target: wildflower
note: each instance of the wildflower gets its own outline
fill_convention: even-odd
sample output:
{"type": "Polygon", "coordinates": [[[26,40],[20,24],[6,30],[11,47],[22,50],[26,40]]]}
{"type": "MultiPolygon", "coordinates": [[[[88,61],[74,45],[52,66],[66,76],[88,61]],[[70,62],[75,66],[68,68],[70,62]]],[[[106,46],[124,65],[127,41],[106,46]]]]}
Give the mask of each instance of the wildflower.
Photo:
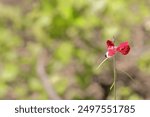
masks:
{"type": "MultiPolygon", "coordinates": [[[[116,60],[114,55],[118,52],[122,54],[123,55],[127,55],[128,54],[130,50],[130,46],[129,46],[128,42],[123,42],[118,45],[120,46],[115,46],[114,42],[110,40],[107,40],[106,45],[107,43],[107,51],[105,55],[106,58],[101,62],[97,68],[97,69],[108,59],[112,57],[113,57],[113,64],[114,78],[113,82],[110,88],[110,91],[113,87],[114,89],[114,98],[116,101],[116,77],[117,79],[116,70],[116,60]]],[[[135,80],[131,77],[129,77],[131,76],[127,74],[129,73],[124,72],[127,76],[133,80],[135,80]]]]}
{"type": "Polygon", "coordinates": [[[123,55],[127,55],[128,54],[130,50],[130,46],[129,46],[128,42],[124,42],[119,45],[120,46],[115,46],[113,42],[109,40],[108,39],[106,43],[107,45],[107,51],[105,55],[107,59],[108,58],[109,58],[113,56],[118,52],[122,53],[123,55]]]}
{"type": "Polygon", "coordinates": [[[97,68],[98,69],[107,59],[112,57],[118,52],[119,52],[123,55],[127,55],[128,54],[130,50],[130,46],[129,46],[128,42],[124,42],[120,43],[120,45],[119,46],[115,46],[113,41],[109,40],[108,39],[106,43],[107,45],[107,51],[105,55],[106,58],[101,62],[97,68]]]}

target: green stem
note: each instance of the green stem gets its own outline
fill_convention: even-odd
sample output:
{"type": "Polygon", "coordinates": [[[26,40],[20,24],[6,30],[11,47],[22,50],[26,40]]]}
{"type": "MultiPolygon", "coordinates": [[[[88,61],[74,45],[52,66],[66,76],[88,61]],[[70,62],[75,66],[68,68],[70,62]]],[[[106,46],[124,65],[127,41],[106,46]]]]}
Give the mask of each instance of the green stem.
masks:
{"type": "Polygon", "coordinates": [[[116,71],[116,58],[114,54],[113,61],[113,66],[114,78],[114,98],[116,101],[116,80],[117,76],[116,71]]]}
{"type": "Polygon", "coordinates": [[[99,65],[97,68],[97,69],[101,68],[99,67],[109,58],[105,58],[99,65]]]}

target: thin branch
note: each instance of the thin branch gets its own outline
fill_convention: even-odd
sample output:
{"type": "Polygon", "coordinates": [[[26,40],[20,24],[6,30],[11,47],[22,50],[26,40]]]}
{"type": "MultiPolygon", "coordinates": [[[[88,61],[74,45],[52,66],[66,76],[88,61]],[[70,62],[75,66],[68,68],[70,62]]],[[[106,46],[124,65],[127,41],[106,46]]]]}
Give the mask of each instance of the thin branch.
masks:
{"type": "Polygon", "coordinates": [[[113,82],[110,88],[111,91],[114,86],[114,82],[113,82]]]}
{"type": "Polygon", "coordinates": [[[119,71],[125,74],[126,76],[127,74],[127,77],[131,79],[131,80],[135,82],[135,79],[128,73],[124,71],[117,69],[119,71]]]}
{"type": "Polygon", "coordinates": [[[99,69],[100,67],[108,58],[105,58],[98,66],[96,69],[99,69]]]}
{"type": "Polygon", "coordinates": [[[57,100],[61,99],[56,92],[52,86],[52,84],[50,83],[48,79],[49,79],[47,74],[45,68],[47,61],[46,63],[47,60],[46,59],[48,58],[48,54],[46,50],[44,50],[44,52],[43,50],[39,56],[39,57],[37,61],[37,73],[45,90],[47,92],[49,99],[57,99],[57,100]]]}
{"type": "Polygon", "coordinates": [[[116,59],[114,54],[113,61],[113,68],[114,72],[113,70],[114,74],[114,83],[113,81],[114,85],[114,98],[116,101],[116,80],[117,76],[116,71],[116,59]]]}

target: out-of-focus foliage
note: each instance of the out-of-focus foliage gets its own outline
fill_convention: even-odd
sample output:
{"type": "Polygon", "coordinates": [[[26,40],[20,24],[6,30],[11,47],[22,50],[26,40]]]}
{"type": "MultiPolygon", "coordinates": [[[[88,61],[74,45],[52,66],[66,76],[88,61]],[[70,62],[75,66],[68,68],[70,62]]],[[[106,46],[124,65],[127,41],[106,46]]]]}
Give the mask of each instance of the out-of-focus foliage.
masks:
{"type": "Polygon", "coordinates": [[[150,53],[146,53],[146,54],[142,56],[139,60],[138,64],[140,69],[145,72],[148,73],[150,73],[150,53]]]}
{"type": "MultiPolygon", "coordinates": [[[[4,0],[0,0],[0,74],[0,99],[48,99],[48,96],[40,79],[36,69],[37,69],[38,59],[43,50],[47,50],[49,54],[48,60],[45,69],[49,79],[48,80],[52,85],[60,97],[64,99],[103,99],[106,91],[108,95],[105,99],[112,99],[113,97],[109,88],[112,82],[111,65],[106,63],[98,72],[95,68],[98,64],[97,61],[100,57],[102,61],[105,52],[105,42],[107,38],[111,38],[115,35],[117,35],[117,43],[126,40],[130,42],[132,46],[135,46],[137,41],[131,37],[136,26],[141,26],[150,16],[149,12],[150,10],[150,4],[148,0],[139,1],[133,0],[128,1],[122,0],[44,0],[37,0],[39,1],[30,0],[23,2],[19,2],[14,4],[4,3],[4,0]]],[[[119,85],[118,94],[118,99],[142,99],[142,97],[138,94],[129,86],[124,87],[119,85]]],[[[149,75],[150,68],[149,53],[135,61],[136,68],[149,75]]],[[[146,40],[150,38],[148,30],[143,33],[148,36],[141,42],[149,44],[149,41],[146,40]]],[[[137,48],[136,51],[131,50],[131,54],[140,52],[137,48]]],[[[148,25],[142,27],[147,29],[148,25]]],[[[128,55],[125,59],[129,57],[128,55]]]]}

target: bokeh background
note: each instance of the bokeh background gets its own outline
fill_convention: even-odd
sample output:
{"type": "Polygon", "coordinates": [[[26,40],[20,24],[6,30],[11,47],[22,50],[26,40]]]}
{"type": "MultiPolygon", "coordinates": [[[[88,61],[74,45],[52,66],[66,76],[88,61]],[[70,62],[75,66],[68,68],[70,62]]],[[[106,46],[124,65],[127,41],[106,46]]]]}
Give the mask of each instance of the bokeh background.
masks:
{"type": "Polygon", "coordinates": [[[95,69],[103,59],[106,51],[106,40],[116,36],[116,45],[124,41],[129,41],[131,48],[130,54],[124,56],[118,53],[116,57],[117,70],[117,99],[135,99],[139,100],[144,99],[150,99],[150,0],[143,0],[139,1],[135,0],[0,0],[0,99],[113,99],[113,91],[109,89],[113,81],[113,72],[112,59],[110,59],[102,65],[102,67],[98,70],[95,69]],[[126,73],[130,74],[131,77],[135,79],[135,81],[131,80],[126,73]]]}

